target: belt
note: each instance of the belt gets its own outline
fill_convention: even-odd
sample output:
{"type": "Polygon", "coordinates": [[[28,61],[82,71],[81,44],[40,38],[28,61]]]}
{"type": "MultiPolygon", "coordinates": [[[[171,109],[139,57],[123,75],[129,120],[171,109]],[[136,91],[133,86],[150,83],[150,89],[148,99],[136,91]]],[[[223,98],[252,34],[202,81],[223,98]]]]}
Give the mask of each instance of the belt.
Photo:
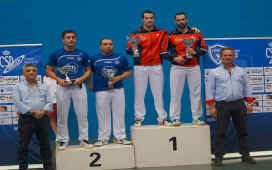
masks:
{"type": "Polygon", "coordinates": [[[227,104],[239,102],[244,102],[244,99],[243,98],[241,99],[230,101],[223,101],[225,100],[219,101],[215,101],[216,103],[221,104],[227,104]]]}

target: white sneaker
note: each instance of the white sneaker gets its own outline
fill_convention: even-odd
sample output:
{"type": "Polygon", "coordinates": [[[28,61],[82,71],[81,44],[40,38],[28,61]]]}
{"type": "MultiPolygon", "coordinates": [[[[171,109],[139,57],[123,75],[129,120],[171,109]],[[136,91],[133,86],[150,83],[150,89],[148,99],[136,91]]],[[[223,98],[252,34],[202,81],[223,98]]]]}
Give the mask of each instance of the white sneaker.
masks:
{"type": "Polygon", "coordinates": [[[98,141],[94,143],[94,146],[98,147],[103,146],[103,144],[102,140],[98,140],[98,141]]]}
{"type": "Polygon", "coordinates": [[[132,143],[132,142],[126,139],[122,139],[121,141],[123,145],[131,145],[132,143]]]}
{"type": "Polygon", "coordinates": [[[164,121],[159,121],[158,124],[160,126],[169,126],[170,125],[168,121],[166,120],[162,120],[164,121]]]}
{"type": "Polygon", "coordinates": [[[197,125],[202,126],[207,124],[205,122],[198,119],[193,119],[192,125],[193,123],[193,125],[197,125]]]}
{"type": "Polygon", "coordinates": [[[85,148],[87,148],[88,149],[93,147],[92,143],[91,145],[87,140],[82,140],[80,143],[80,147],[85,148]]]}
{"type": "Polygon", "coordinates": [[[142,120],[138,120],[136,119],[134,126],[137,127],[141,127],[142,125],[142,120]]]}
{"type": "Polygon", "coordinates": [[[181,122],[177,120],[176,120],[172,122],[171,125],[172,126],[176,127],[181,125],[181,122]]]}
{"type": "Polygon", "coordinates": [[[107,145],[109,143],[108,140],[99,140],[93,144],[95,145],[93,146],[100,147],[104,145],[107,145]]]}
{"type": "Polygon", "coordinates": [[[67,148],[68,144],[68,142],[57,142],[56,144],[56,148],[59,150],[65,150],[67,148]]]}
{"type": "Polygon", "coordinates": [[[128,145],[132,144],[132,142],[126,139],[118,139],[120,140],[116,139],[114,140],[115,142],[113,143],[118,144],[128,145]]]}

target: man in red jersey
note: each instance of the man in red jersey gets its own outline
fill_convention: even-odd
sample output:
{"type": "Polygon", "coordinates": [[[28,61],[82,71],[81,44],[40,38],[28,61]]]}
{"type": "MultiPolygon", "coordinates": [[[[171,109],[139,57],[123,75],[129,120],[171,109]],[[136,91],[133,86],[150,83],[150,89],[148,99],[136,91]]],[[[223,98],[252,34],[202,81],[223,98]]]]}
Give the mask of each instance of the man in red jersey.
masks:
{"type": "Polygon", "coordinates": [[[168,35],[167,31],[158,29],[154,25],[154,13],[148,10],[143,12],[142,17],[143,26],[139,28],[136,32],[131,33],[128,43],[127,48],[127,54],[134,56],[134,77],[135,99],[134,103],[135,115],[136,119],[135,126],[141,126],[145,116],[146,112],[144,100],[148,81],[150,82],[150,86],[154,97],[155,108],[158,114],[158,120],[160,127],[166,124],[167,113],[166,112],[163,105],[163,81],[162,58],[166,55],[168,55],[167,47],[168,45],[168,35]]]}
{"type": "Polygon", "coordinates": [[[190,90],[190,94],[191,108],[193,120],[193,124],[202,125],[205,123],[199,119],[202,115],[201,96],[201,76],[200,69],[198,61],[199,56],[205,55],[207,47],[204,41],[201,33],[197,31],[196,32],[186,25],[188,21],[186,14],[182,12],[175,15],[175,22],[177,27],[174,31],[169,34],[169,53],[170,51],[169,59],[172,63],[170,75],[171,100],[170,105],[170,118],[174,126],[179,126],[180,124],[181,100],[180,100],[182,95],[185,81],[187,78],[188,85],[190,90]]]}

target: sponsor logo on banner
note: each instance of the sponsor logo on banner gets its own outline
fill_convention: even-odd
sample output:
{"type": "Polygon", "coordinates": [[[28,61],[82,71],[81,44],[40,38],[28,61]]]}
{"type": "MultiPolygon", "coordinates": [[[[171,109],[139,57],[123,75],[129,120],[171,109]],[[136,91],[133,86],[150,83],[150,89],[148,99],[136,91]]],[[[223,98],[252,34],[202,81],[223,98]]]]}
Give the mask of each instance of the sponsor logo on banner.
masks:
{"type": "Polygon", "coordinates": [[[263,112],[272,112],[272,107],[263,107],[263,112]]]}
{"type": "Polygon", "coordinates": [[[248,76],[248,83],[251,84],[263,84],[264,82],[264,76],[248,76]]]}
{"type": "MultiPolygon", "coordinates": [[[[227,46],[220,44],[215,44],[208,47],[208,53],[211,60],[217,65],[221,64],[220,53],[221,49],[226,48],[227,46]]],[[[238,54],[240,50],[234,50],[235,59],[236,58],[238,58],[238,54]]]]}
{"type": "Polygon", "coordinates": [[[246,70],[248,75],[258,75],[263,76],[264,75],[264,71],[262,67],[247,67],[246,70]]]}
{"type": "Polygon", "coordinates": [[[264,74],[267,75],[272,75],[272,67],[264,67],[264,74]]]}
{"type": "Polygon", "coordinates": [[[266,58],[270,59],[269,60],[269,64],[272,64],[272,42],[268,43],[268,45],[270,47],[266,48],[266,58]]]}
{"type": "Polygon", "coordinates": [[[265,92],[272,92],[272,84],[265,84],[265,92]]]}
{"type": "Polygon", "coordinates": [[[6,50],[2,51],[1,50],[0,63],[0,68],[4,69],[3,72],[5,74],[11,71],[21,64],[22,64],[23,61],[25,57],[25,55],[23,55],[16,57],[12,56],[10,51],[6,50]]]}

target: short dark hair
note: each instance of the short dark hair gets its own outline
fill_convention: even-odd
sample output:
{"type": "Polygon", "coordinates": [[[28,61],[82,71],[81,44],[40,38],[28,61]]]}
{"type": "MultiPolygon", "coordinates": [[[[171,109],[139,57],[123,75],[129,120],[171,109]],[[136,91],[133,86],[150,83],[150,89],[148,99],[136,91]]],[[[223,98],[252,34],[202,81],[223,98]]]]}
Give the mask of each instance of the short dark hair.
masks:
{"type": "Polygon", "coordinates": [[[102,39],[101,38],[99,45],[101,45],[104,39],[105,40],[111,40],[112,42],[114,41],[110,38],[106,37],[102,39]]]}
{"type": "Polygon", "coordinates": [[[75,31],[73,30],[66,30],[62,32],[62,38],[64,38],[67,33],[75,33],[73,34],[77,35],[75,31]]]}
{"type": "Polygon", "coordinates": [[[187,14],[184,12],[178,12],[177,14],[176,12],[175,18],[176,20],[176,16],[179,15],[184,15],[185,17],[186,18],[187,18],[187,14]]]}
{"type": "Polygon", "coordinates": [[[227,50],[231,50],[234,54],[234,49],[230,47],[225,47],[221,49],[220,52],[220,56],[222,56],[223,52],[227,50]]]}
{"type": "Polygon", "coordinates": [[[142,18],[144,18],[144,14],[153,14],[153,18],[155,16],[154,12],[153,12],[150,10],[145,10],[142,14],[142,18]]]}
{"type": "Polygon", "coordinates": [[[23,68],[23,72],[25,72],[26,68],[31,67],[33,67],[37,69],[36,65],[32,64],[33,63],[29,63],[24,65],[23,66],[22,70],[23,68]]]}

